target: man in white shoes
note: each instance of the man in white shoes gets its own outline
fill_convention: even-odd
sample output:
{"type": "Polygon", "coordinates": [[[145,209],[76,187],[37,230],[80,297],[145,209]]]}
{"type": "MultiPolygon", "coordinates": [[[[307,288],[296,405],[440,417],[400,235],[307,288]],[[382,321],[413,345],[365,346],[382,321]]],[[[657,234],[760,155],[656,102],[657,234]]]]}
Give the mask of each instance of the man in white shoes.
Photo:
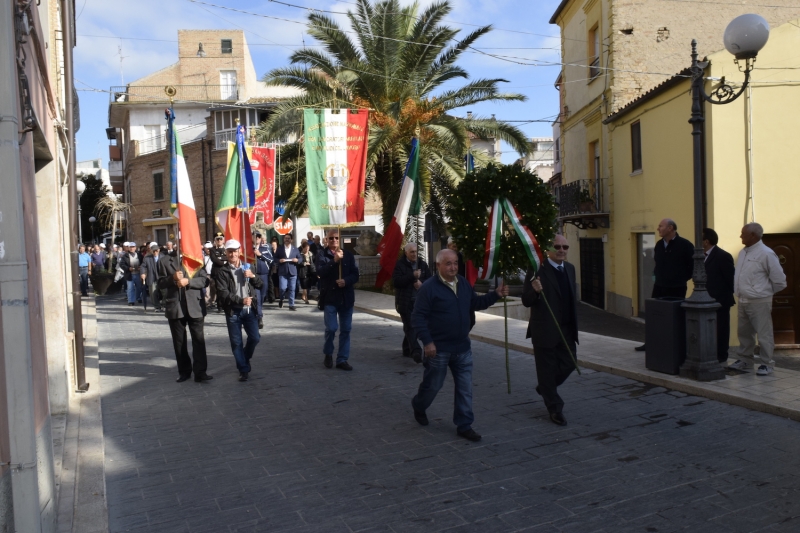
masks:
{"type": "Polygon", "coordinates": [[[772,374],[774,344],[773,327],[771,315],[773,295],[787,288],[786,276],[775,252],[762,242],[763,228],[759,223],[751,223],[743,226],[740,237],[745,247],[739,254],[736,264],[734,283],[734,291],[738,301],[738,337],[740,345],[737,352],[738,358],[729,368],[744,371],[758,364],[757,375],[764,376],[772,374]],[[755,357],[756,336],[760,348],[759,355],[755,357]]]}

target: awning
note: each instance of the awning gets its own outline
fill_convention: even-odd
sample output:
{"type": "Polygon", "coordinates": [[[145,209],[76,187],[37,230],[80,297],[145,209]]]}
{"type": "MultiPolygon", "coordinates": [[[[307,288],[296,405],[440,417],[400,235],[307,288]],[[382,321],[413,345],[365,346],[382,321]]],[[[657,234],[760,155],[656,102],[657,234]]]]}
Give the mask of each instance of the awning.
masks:
{"type": "Polygon", "coordinates": [[[173,217],[163,217],[159,218],[152,218],[144,219],[142,222],[145,227],[163,225],[168,225],[177,224],[178,220],[173,217]]]}

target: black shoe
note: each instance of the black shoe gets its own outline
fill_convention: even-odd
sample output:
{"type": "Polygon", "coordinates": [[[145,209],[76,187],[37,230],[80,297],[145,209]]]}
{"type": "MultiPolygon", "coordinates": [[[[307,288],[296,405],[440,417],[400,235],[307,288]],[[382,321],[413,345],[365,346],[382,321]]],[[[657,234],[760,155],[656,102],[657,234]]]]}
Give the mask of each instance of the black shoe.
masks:
{"type": "Polygon", "coordinates": [[[411,358],[412,356],[413,355],[409,352],[403,352],[403,357],[411,358]]]}
{"type": "Polygon", "coordinates": [[[294,306],[289,306],[289,310],[292,311],[296,311],[296,307],[294,306]]]}
{"type": "Polygon", "coordinates": [[[541,396],[542,394],[539,386],[538,384],[535,388],[535,392],[539,395],[541,396]]]}
{"type": "Polygon", "coordinates": [[[191,378],[191,374],[187,374],[189,375],[179,375],[179,378],[176,379],[176,382],[179,383],[189,380],[191,378]]]}
{"type": "Polygon", "coordinates": [[[646,345],[644,344],[640,345],[642,346],[638,346],[634,348],[635,351],[642,352],[646,351],[646,345]]]}
{"type": "Polygon", "coordinates": [[[567,422],[562,413],[551,412],[550,415],[550,420],[554,423],[560,426],[566,426],[567,422]]]}
{"type": "Polygon", "coordinates": [[[199,375],[195,373],[195,376],[194,381],[200,383],[200,382],[209,381],[213,379],[213,376],[204,373],[199,375]]]}
{"type": "Polygon", "coordinates": [[[420,352],[416,352],[414,353],[413,353],[412,357],[415,363],[419,364],[422,363],[423,359],[422,353],[420,352]]]}
{"type": "Polygon", "coordinates": [[[259,318],[258,323],[258,329],[263,329],[264,325],[263,323],[263,319],[261,318],[259,318]]]}
{"type": "Polygon", "coordinates": [[[278,307],[281,308],[282,308],[283,304],[283,298],[281,298],[280,300],[279,298],[278,307]]]}
{"type": "Polygon", "coordinates": [[[248,381],[249,373],[247,372],[240,372],[239,376],[238,381],[243,382],[244,382],[248,381]]]}
{"type": "Polygon", "coordinates": [[[324,358],[324,363],[325,367],[329,369],[333,367],[332,355],[325,355],[324,358]]]}
{"type": "Polygon", "coordinates": [[[271,304],[273,304],[275,300],[274,298],[270,298],[269,300],[268,298],[268,303],[271,304]]]}
{"type": "Polygon", "coordinates": [[[473,442],[477,442],[481,440],[481,435],[476,432],[471,428],[464,431],[457,431],[458,436],[462,437],[473,442]]]}
{"type": "Polygon", "coordinates": [[[130,303],[129,301],[128,306],[134,306],[135,304],[131,302],[130,303]]]}
{"type": "Polygon", "coordinates": [[[353,368],[348,362],[344,361],[336,364],[336,368],[347,371],[349,371],[353,370],[353,368]]]}
{"type": "Polygon", "coordinates": [[[416,410],[414,410],[414,417],[415,419],[420,425],[425,426],[429,425],[429,421],[427,417],[425,412],[420,412],[416,410]]]}

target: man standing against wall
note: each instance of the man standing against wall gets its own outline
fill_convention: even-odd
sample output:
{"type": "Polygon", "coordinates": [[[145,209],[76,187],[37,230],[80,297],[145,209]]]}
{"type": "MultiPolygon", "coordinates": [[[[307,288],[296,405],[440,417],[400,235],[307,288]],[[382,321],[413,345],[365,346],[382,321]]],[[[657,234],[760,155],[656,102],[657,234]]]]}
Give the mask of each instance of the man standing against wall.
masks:
{"type": "MultiPolygon", "coordinates": [[[[655,267],[654,272],[654,284],[651,298],[686,298],[687,282],[692,278],[694,246],[690,241],[679,236],[677,232],[677,225],[674,220],[666,218],[659,223],[657,231],[661,238],[655,245],[654,250],[655,267]]],[[[636,351],[646,351],[646,345],[642,345],[635,348],[636,351]]]]}
{"type": "Polygon", "coordinates": [[[708,294],[722,306],[717,310],[717,354],[719,363],[725,363],[728,358],[730,330],[730,309],[735,304],[734,295],[734,278],[735,270],[733,258],[729,253],[718,247],[718,235],[712,228],[704,228],[703,233],[703,246],[705,257],[705,269],[707,277],[706,287],[708,294]]]}
{"type": "Polygon", "coordinates": [[[738,299],[738,336],[740,345],[737,354],[739,358],[729,368],[740,370],[747,370],[756,365],[755,347],[757,338],[759,349],[757,375],[764,376],[771,374],[773,370],[774,334],[771,314],[773,296],[787,287],[786,277],[776,253],[762,242],[763,228],[759,223],[749,223],[742,228],[740,238],[745,248],[740,251],[737,259],[734,282],[734,291],[738,299]]]}

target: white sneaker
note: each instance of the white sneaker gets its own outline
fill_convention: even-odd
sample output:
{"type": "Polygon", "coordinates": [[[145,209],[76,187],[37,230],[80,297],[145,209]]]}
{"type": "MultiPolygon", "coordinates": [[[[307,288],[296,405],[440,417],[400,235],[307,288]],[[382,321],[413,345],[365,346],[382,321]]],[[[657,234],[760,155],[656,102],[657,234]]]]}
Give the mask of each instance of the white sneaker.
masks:
{"type": "Polygon", "coordinates": [[[749,365],[744,361],[740,360],[736,360],[736,361],[727,367],[730,369],[744,371],[748,369],[749,365]]]}
{"type": "Polygon", "coordinates": [[[773,372],[772,368],[771,368],[766,365],[760,365],[757,370],[757,375],[762,376],[766,376],[772,373],[773,372]]]}

